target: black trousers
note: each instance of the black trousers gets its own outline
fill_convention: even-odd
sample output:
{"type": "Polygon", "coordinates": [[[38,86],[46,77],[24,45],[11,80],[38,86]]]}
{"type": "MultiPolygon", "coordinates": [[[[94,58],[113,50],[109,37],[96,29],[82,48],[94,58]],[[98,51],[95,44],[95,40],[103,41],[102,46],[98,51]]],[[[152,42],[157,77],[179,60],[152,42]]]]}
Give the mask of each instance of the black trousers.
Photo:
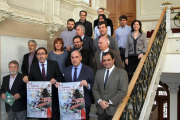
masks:
{"type": "Polygon", "coordinates": [[[104,110],[103,114],[98,114],[98,120],[112,120],[113,116],[108,115],[106,112],[106,110],[104,110]]]}
{"type": "Polygon", "coordinates": [[[89,120],[90,106],[87,106],[85,107],[86,111],[86,120],[89,120]]]}
{"type": "Polygon", "coordinates": [[[125,48],[119,48],[120,52],[121,59],[125,66],[125,69],[128,73],[128,67],[125,63],[125,48]]]}

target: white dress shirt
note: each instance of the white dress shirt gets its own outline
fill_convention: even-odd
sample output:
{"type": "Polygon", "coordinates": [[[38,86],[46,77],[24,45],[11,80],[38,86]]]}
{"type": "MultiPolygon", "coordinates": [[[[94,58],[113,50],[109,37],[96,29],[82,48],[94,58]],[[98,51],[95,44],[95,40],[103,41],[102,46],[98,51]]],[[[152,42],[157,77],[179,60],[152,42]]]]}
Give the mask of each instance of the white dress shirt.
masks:
{"type": "MultiPolygon", "coordinates": [[[[47,60],[43,63],[44,65],[45,71],[45,75],[47,75],[47,60]]],[[[41,73],[42,73],[42,67],[43,69],[42,64],[42,63],[39,62],[39,65],[41,73]]]]}
{"type": "Polygon", "coordinates": [[[108,48],[104,51],[101,51],[100,56],[100,63],[102,61],[102,57],[103,53],[104,52],[104,53],[109,51],[109,48],[108,48]]]}
{"type": "Polygon", "coordinates": [[[9,86],[10,91],[15,80],[18,73],[14,76],[14,79],[10,74],[9,86]]]}

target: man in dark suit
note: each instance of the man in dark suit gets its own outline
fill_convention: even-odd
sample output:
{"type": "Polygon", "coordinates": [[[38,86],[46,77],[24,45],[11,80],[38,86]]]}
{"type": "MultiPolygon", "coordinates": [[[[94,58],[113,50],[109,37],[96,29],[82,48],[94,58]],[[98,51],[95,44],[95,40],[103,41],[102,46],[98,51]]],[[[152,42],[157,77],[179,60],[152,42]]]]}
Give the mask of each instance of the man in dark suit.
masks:
{"type": "Polygon", "coordinates": [[[93,39],[90,37],[84,35],[85,31],[85,27],[82,25],[78,25],[76,28],[76,35],[81,37],[83,41],[83,48],[88,49],[91,53],[94,58],[93,42],[93,39]]]}
{"type": "MultiPolygon", "coordinates": [[[[112,36],[114,31],[113,26],[112,20],[107,18],[107,25],[111,27],[111,36],[112,36]]],[[[98,16],[101,14],[105,14],[104,9],[105,8],[100,8],[97,10],[98,16]]],[[[98,27],[98,24],[99,20],[97,19],[95,20],[94,21],[94,29],[97,25],[98,27]]]]}
{"type": "MultiPolygon", "coordinates": [[[[51,85],[52,84],[56,84],[56,82],[61,82],[63,78],[62,74],[58,66],[58,63],[56,61],[48,60],[47,59],[47,50],[45,48],[41,47],[39,48],[38,48],[36,52],[36,56],[38,60],[38,62],[33,64],[31,67],[31,71],[29,76],[29,80],[27,76],[24,77],[23,80],[26,84],[29,81],[50,81],[51,85]]],[[[55,85],[52,85],[52,120],[58,120],[60,119],[59,104],[58,95],[58,91],[55,85]]],[[[44,118],[43,120],[45,120],[44,118]]]]}
{"type": "Polygon", "coordinates": [[[81,81],[81,85],[85,86],[84,87],[84,94],[85,102],[86,116],[86,120],[89,120],[89,115],[91,103],[90,92],[92,89],[92,88],[94,81],[94,77],[93,70],[89,67],[81,63],[82,57],[80,52],[76,50],[71,53],[71,59],[72,65],[68,67],[65,69],[64,78],[63,82],[74,82],[81,81]]]}
{"type": "Polygon", "coordinates": [[[97,103],[98,120],[112,120],[113,115],[115,114],[117,108],[127,93],[128,85],[128,76],[126,71],[122,69],[115,67],[114,62],[114,57],[112,53],[111,52],[107,52],[103,54],[103,63],[105,67],[105,68],[98,71],[97,72],[94,83],[93,88],[93,93],[95,100],[96,105],[97,103]]]}
{"type": "Polygon", "coordinates": [[[9,120],[27,120],[27,106],[26,89],[26,85],[22,80],[24,76],[23,74],[19,73],[18,74],[19,65],[17,61],[13,60],[14,61],[10,61],[9,64],[10,75],[3,77],[3,82],[1,87],[0,94],[2,99],[6,99],[5,93],[7,92],[14,96],[15,101],[14,102],[12,106],[8,105],[10,104],[5,103],[6,111],[8,114],[9,120]]]}
{"type": "Polygon", "coordinates": [[[92,23],[88,21],[86,21],[87,13],[86,11],[82,10],[81,10],[79,14],[80,18],[80,20],[79,21],[75,23],[75,25],[74,29],[76,29],[76,28],[79,24],[84,26],[86,31],[85,32],[85,36],[87,36],[91,37],[92,35],[92,23]]]}
{"type": "MultiPolygon", "coordinates": [[[[77,50],[81,52],[82,59],[81,62],[82,63],[85,65],[90,66],[92,69],[93,67],[93,62],[90,51],[84,48],[83,45],[83,41],[81,37],[80,36],[76,36],[73,38],[74,50],[77,50]]],[[[70,66],[71,65],[72,65],[70,57],[71,55],[71,53],[69,53],[69,56],[66,61],[66,67],[70,66]]]]}
{"type": "Polygon", "coordinates": [[[107,37],[103,37],[99,40],[98,44],[99,43],[98,45],[100,50],[95,53],[94,62],[94,71],[96,74],[97,70],[103,69],[104,67],[102,57],[103,53],[110,52],[112,52],[115,58],[115,63],[114,61],[115,66],[119,68],[124,69],[123,63],[120,56],[118,52],[112,49],[111,49],[108,47],[110,42],[109,43],[109,39],[107,37]]]}
{"type": "Polygon", "coordinates": [[[30,40],[28,41],[28,45],[29,51],[30,53],[25,54],[23,58],[22,67],[21,65],[21,70],[24,75],[29,75],[30,71],[30,66],[34,63],[38,61],[35,54],[36,49],[37,45],[36,41],[34,40],[30,40]]]}

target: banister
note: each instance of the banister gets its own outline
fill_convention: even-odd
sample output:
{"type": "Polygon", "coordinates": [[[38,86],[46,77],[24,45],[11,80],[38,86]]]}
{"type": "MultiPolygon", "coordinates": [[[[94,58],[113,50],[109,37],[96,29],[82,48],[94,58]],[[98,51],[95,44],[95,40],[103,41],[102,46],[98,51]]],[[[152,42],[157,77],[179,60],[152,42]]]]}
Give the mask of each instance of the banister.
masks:
{"type": "Polygon", "coordinates": [[[176,9],[180,9],[180,7],[172,7],[171,10],[176,9]]]}
{"type": "Polygon", "coordinates": [[[163,11],[162,12],[158,22],[154,31],[150,39],[148,44],[148,48],[146,53],[141,59],[132,78],[130,84],[129,82],[127,94],[123,99],[123,100],[122,104],[121,102],[117,109],[114,115],[112,120],[119,120],[125,108],[128,101],[133,90],[137,80],[139,76],[145,62],[145,60],[146,60],[149,53],[152,45],[155,39],[157,33],[162,22],[164,16],[166,12],[167,7],[164,7],[163,11]]]}

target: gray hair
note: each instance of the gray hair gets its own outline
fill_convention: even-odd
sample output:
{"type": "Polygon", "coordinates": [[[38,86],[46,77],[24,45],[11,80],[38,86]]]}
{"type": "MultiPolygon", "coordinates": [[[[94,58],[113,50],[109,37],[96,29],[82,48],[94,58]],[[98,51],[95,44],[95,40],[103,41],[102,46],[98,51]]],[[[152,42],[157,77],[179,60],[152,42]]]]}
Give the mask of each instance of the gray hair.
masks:
{"type": "Polygon", "coordinates": [[[37,46],[37,42],[34,40],[30,40],[29,39],[28,44],[31,42],[34,43],[35,46],[37,46]]]}
{"type": "Polygon", "coordinates": [[[80,26],[82,31],[84,31],[85,34],[85,27],[84,26],[79,24],[77,27],[80,26]]]}
{"type": "Polygon", "coordinates": [[[19,68],[19,63],[15,60],[13,60],[9,62],[8,67],[12,62],[12,64],[16,64],[19,68]]]}
{"type": "Polygon", "coordinates": [[[70,53],[72,54],[72,53],[77,51],[80,55],[81,56],[82,56],[80,51],[78,50],[74,50],[70,53]]]}
{"type": "Polygon", "coordinates": [[[106,37],[101,37],[100,40],[103,39],[104,39],[107,44],[108,42],[108,47],[110,43],[110,42],[108,38],[106,37]]]}

